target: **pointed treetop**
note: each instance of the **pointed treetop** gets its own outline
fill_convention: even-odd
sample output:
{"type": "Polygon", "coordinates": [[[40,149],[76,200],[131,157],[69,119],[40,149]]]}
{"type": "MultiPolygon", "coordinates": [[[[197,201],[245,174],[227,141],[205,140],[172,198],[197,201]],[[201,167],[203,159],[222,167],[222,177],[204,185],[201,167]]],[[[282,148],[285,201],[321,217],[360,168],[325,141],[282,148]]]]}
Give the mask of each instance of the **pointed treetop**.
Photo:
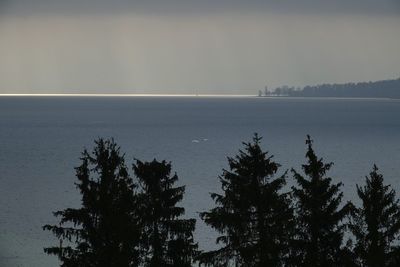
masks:
{"type": "Polygon", "coordinates": [[[257,134],[259,133],[254,133],[254,135],[253,139],[254,143],[259,144],[262,139],[262,137],[257,134]]]}
{"type": "Polygon", "coordinates": [[[373,166],[373,168],[372,172],[377,172],[379,169],[375,163],[373,166]]]}
{"type": "Polygon", "coordinates": [[[310,147],[312,146],[313,141],[310,136],[311,135],[307,134],[306,144],[310,147]]]}

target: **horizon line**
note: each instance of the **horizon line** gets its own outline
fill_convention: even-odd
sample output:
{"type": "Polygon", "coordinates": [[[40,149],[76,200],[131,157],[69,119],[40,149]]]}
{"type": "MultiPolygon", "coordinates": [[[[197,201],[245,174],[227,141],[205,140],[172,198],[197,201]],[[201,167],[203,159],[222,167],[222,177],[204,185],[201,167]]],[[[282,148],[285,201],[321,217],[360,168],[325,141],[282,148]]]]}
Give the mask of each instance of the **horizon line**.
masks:
{"type": "Polygon", "coordinates": [[[61,93],[59,94],[55,93],[51,93],[47,94],[39,93],[28,94],[24,93],[18,94],[0,93],[0,97],[6,97],[10,96],[13,97],[22,97],[26,96],[33,97],[86,97],[256,97],[257,95],[233,94],[109,94],[105,93],[101,94],[91,94],[86,93],[82,94],[76,93],[61,93]]]}

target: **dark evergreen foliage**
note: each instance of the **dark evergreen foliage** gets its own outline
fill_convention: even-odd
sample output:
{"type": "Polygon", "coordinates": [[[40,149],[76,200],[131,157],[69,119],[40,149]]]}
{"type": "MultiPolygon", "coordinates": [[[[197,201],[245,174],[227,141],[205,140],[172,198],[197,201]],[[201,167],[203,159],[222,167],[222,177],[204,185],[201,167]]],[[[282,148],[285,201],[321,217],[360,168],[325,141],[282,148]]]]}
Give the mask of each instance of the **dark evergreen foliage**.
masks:
{"type": "Polygon", "coordinates": [[[288,194],[280,192],[285,183],[285,175],[275,177],[280,165],[274,162],[267,152],[262,151],[260,145],[261,138],[256,133],[252,143],[243,143],[245,147],[244,151],[240,150],[238,155],[233,158],[228,158],[230,170],[224,170],[223,174],[219,177],[222,189],[222,194],[215,193],[211,195],[217,206],[209,211],[201,213],[201,218],[209,225],[215,229],[221,234],[217,239],[217,243],[222,245],[221,249],[204,253],[199,258],[201,264],[208,266],[227,266],[231,264],[235,266],[283,266],[287,256],[289,240],[293,227],[293,214],[288,194]]]}
{"type": "Polygon", "coordinates": [[[384,185],[384,180],[382,175],[378,173],[378,169],[375,164],[368,178],[366,176],[366,183],[364,187],[357,186],[357,193],[362,202],[362,206],[354,210],[353,217],[353,221],[351,225],[351,229],[356,239],[355,249],[354,250],[362,266],[373,267],[400,266],[399,255],[400,219],[400,208],[399,201],[395,196],[395,191],[391,189],[389,185],[384,185]]]}
{"type": "Polygon", "coordinates": [[[296,207],[296,237],[293,243],[292,265],[297,266],[322,267],[337,266],[344,266],[343,260],[345,251],[341,249],[345,225],[342,221],[344,220],[350,209],[350,204],[346,204],[344,207],[340,208],[343,194],[340,190],[342,183],[332,184],[332,179],[325,175],[334,163],[324,163],[322,158],[317,157],[312,147],[312,141],[308,135],[306,142],[308,149],[306,155],[307,163],[302,166],[305,176],[304,176],[292,169],[298,187],[293,187],[293,196],[297,200],[296,207]]]}
{"type": "Polygon", "coordinates": [[[137,266],[139,261],[138,246],[140,230],[136,216],[135,210],[137,202],[133,191],[135,186],[129,175],[119,148],[113,140],[97,139],[94,150],[90,154],[86,149],[82,154],[81,160],[82,164],[76,168],[76,175],[78,179],[76,185],[82,196],[80,208],[70,208],[53,213],[61,219],[59,225],[45,225],[42,229],[51,231],[60,241],[60,245],[44,249],[46,253],[58,256],[61,262],[61,266],[71,267],[90,266],[112,267],[137,266]]]}
{"type": "Polygon", "coordinates": [[[134,182],[128,173],[123,154],[113,140],[96,139],[93,151],[83,150],[80,167],[75,168],[78,181],[76,185],[82,197],[80,208],[68,208],[53,214],[60,219],[59,225],[45,225],[42,229],[50,231],[59,239],[59,245],[43,249],[48,254],[57,255],[63,267],[128,267],[132,266],[155,267],[191,267],[196,261],[205,266],[263,267],[267,266],[320,267],[360,267],[391,267],[400,266],[400,201],[388,184],[384,185],[383,177],[375,165],[366,180],[366,186],[357,186],[357,192],[362,203],[361,207],[356,208],[350,203],[342,205],[343,194],[340,190],[342,183],[333,184],[327,173],[334,163],[326,163],[314,153],[311,137],[307,136],[307,163],[302,166],[304,175],[292,170],[297,186],[292,188],[292,192],[283,192],[286,181],[286,172],[280,176],[276,176],[280,165],[272,160],[272,156],[260,148],[261,139],[256,133],[252,142],[244,143],[244,148],[233,158],[228,157],[229,170],[224,170],[220,178],[222,193],[210,194],[217,205],[209,211],[200,213],[201,218],[221,235],[216,240],[221,249],[200,254],[193,237],[196,220],[182,218],[185,209],[176,205],[184,198],[185,186],[174,187],[179,177],[175,174],[171,175],[171,164],[164,161],[141,162],[137,160],[133,167],[139,187],[134,182]],[[350,241],[343,246],[344,235],[347,225],[355,238],[355,246],[350,241]],[[350,225],[344,221],[349,214],[351,219],[350,225]]]}
{"type": "Polygon", "coordinates": [[[191,267],[194,259],[197,255],[197,245],[193,239],[193,233],[195,229],[195,219],[184,219],[180,218],[184,213],[184,208],[175,205],[182,200],[185,190],[184,186],[178,187],[174,187],[174,183],[178,181],[178,176],[175,174],[171,176],[171,164],[164,161],[160,162],[154,160],[150,162],[141,163],[138,159],[133,167],[135,174],[138,178],[142,192],[140,195],[140,200],[145,210],[142,218],[144,225],[143,231],[142,246],[145,252],[144,256],[144,266],[153,267],[191,267]]]}

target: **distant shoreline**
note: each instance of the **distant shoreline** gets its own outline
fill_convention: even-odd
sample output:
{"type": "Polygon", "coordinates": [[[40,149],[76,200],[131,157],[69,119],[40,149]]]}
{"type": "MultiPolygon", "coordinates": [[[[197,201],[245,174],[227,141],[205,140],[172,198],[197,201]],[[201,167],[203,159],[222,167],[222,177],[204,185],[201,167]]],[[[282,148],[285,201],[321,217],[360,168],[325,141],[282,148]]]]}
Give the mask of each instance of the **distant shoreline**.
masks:
{"type": "Polygon", "coordinates": [[[227,97],[228,98],[253,97],[257,97],[254,95],[244,95],[212,94],[0,94],[0,97],[192,97],[221,98],[227,97]]]}
{"type": "Polygon", "coordinates": [[[306,97],[323,97],[330,98],[328,97],[342,98],[340,97],[349,98],[381,98],[400,99],[400,78],[396,79],[364,82],[336,84],[330,84],[308,85],[302,88],[298,87],[281,86],[276,88],[271,91],[270,92],[266,86],[264,92],[259,89],[258,96],[275,96],[306,97]]]}
{"type": "Polygon", "coordinates": [[[258,96],[256,97],[263,98],[271,98],[280,99],[278,98],[285,99],[323,99],[342,100],[400,100],[400,98],[380,97],[350,97],[330,96],[258,96]]]}
{"type": "Polygon", "coordinates": [[[13,97],[64,97],[68,98],[69,97],[73,98],[80,97],[108,98],[170,98],[246,98],[269,99],[303,99],[326,100],[400,100],[400,98],[376,97],[345,97],[323,96],[271,96],[243,95],[223,95],[217,94],[213,95],[209,94],[198,94],[200,95],[192,94],[0,94],[0,98],[13,97]]]}

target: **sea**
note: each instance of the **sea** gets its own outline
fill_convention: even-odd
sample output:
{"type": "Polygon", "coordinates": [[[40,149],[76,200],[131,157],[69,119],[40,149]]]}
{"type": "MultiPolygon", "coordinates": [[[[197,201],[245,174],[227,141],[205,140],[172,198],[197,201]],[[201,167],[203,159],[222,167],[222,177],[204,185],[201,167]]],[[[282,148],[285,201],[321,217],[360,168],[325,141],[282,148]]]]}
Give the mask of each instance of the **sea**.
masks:
{"type": "Polygon", "coordinates": [[[37,267],[58,266],[57,257],[45,255],[42,248],[59,244],[52,234],[42,230],[42,225],[58,223],[51,213],[68,207],[80,207],[80,196],[74,184],[76,180],[74,167],[80,164],[80,155],[84,148],[92,149],[96,138],[114,138],[125,154],[126,161],[129,167],[135,158],[145,161],[154,159],[170,161],[179,178],[178,184],[187,186],[185,196],[181,204],[186,210],[185,218],[197,218],[196,239],[203,250],[216,249],[215,238],[217,234],[200,220],[198,213],[210,209],[213,205],[209,192],[221,192],[218,176],[228,167],[227,157],[234,157],[243,146],[242,142],[251,141],[255,133],[263,137],[262,146],[281,166],[278,173],[282,174],[289,169],[286,190],[295,185],[290,169],[301,171],[301,165],[305,163],[306,135],[310,135],[314,142],[314,148],[318,156],[334,164],[328,175],[336,182],[343,182],[344,201],[350,200],[357,204],[356,184],[362,186],[373,165],[377,165],[387,183],[400,194],[400,100],[382,99],[285,98],[249,97],[182,97],[115,96],[111,97],[69,96],[1,96],[0,101],[0,266],[22,266],[37,267]]]}

